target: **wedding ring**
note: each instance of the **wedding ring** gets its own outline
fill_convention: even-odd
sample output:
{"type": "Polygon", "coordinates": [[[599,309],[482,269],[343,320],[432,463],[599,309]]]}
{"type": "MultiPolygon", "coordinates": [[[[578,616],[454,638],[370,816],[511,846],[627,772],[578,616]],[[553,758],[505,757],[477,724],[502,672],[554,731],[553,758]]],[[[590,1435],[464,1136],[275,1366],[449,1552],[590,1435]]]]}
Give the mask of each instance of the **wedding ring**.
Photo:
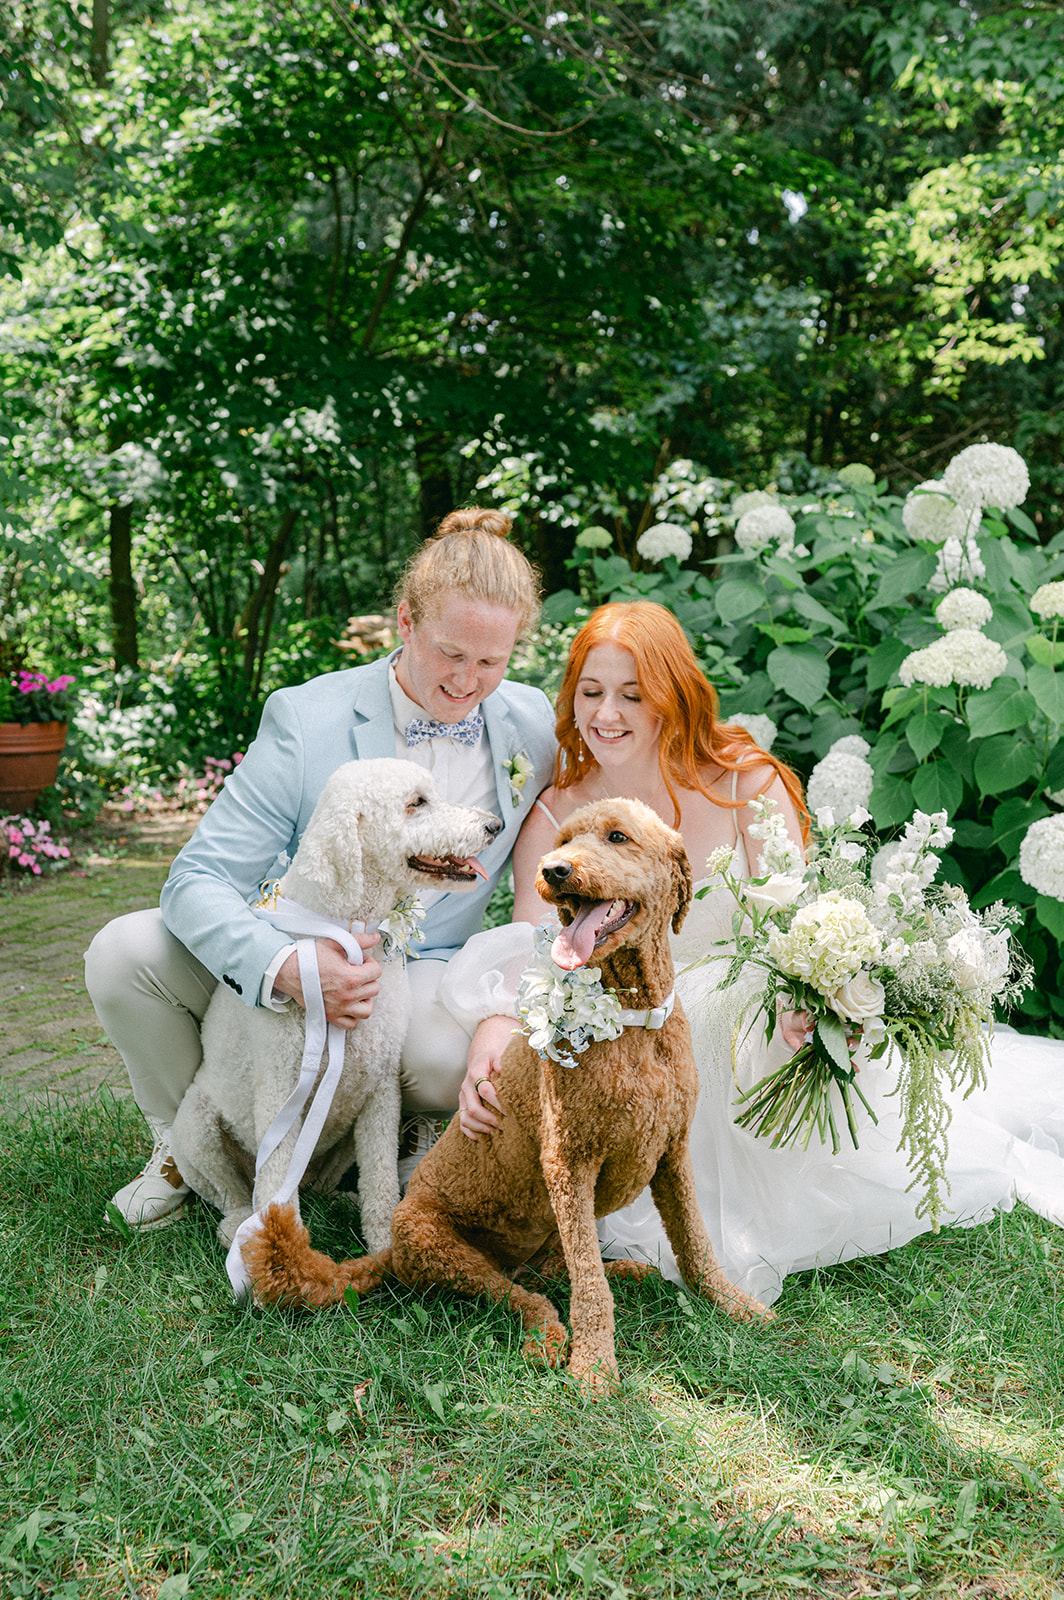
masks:
{"type": "Polygon", "coordinates": [[[474,1081],[474,1092],[479,1095],[479,1088],[480,1084],[489,1081],[487,1075],[483,1075],[474,1081]]]}

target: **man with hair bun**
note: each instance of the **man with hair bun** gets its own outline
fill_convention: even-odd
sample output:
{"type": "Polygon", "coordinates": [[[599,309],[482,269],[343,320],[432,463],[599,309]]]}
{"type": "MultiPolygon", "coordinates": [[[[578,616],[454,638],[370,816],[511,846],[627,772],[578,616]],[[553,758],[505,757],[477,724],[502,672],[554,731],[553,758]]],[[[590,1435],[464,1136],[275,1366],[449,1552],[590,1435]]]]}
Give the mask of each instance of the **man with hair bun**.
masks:
{"type": "MultiPolygon", "coordinates": [[[[476,1022],[444,1011],[435,994],[448,959],[475,933],[529,808],[550,777],[555,754],[554,713],[542,691],[504,679],[516,641],[539,617],[539,578],[525,557],[507,540],[512,520],[499,510],[471,508],[452,512],[408,564],[396,593],[400,649],[368,665],[332,672],[269,696],[255,740],[173,864],[157,908],[117,918],[97,934],[86,956],[86,982],[99,1018],[124,1060],[138,1105],[153,1131],[154,1149],[143,1171],[113,1198],[130,1227],[159,1226],[174,1220],[189,1194],[169,1150],[169,1127],[201,1060],[199,1026],[217,981],[225,982],[246,1004],[274,1009],[303,1000],[295,948],[288,936],[253,915],[249,905],[263,881],[279,875],[296,848],[324,785],[335,769],[349,760],[399,756],[430,770],[444,799],[493,811],[505,826],[481,858],[489,878],[473,892],[428,894],[421,959],[409,965],[415,1007],[402,1061],[404,1110],[412,1120],[405,1176],[456,1105],[476,1022]]],[[[381,969],[372,956],[353,967],[337,942],[316,941],[327,1020],[349,1030],[371,1014],[381,969]]],[[[379,935],[358,935],[363,950],[371,951],[379,935]]]]}

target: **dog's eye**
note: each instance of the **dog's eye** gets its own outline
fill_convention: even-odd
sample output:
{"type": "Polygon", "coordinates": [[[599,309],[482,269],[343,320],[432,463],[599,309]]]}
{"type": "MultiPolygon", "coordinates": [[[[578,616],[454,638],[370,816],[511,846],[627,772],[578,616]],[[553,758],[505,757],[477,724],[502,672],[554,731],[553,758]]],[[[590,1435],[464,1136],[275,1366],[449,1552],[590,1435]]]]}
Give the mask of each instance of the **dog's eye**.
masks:
{"type": "Polygon", "coordinates": [[[607,842],[615,844],[622,844],[630,842],[628,837],[619,830],[612,830],[607,836],[607,842]]]}
{"type": "Polygon", "coordinates": [[[428,804],[427,797],[420,795],[408,802],[407,810],[412,811],[425,806],[428,804]]]}

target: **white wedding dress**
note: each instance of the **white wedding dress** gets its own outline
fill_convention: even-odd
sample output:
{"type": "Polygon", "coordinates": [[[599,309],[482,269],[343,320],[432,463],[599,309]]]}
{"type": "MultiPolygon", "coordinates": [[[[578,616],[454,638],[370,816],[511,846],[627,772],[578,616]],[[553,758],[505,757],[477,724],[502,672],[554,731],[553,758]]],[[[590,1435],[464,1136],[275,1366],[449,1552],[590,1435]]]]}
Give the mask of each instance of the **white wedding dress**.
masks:
{"type": "MultiPolygon", "coordinates": [[[[843,1147],[837,1155],[814,1139],[808,1150],[780,1149],[734,1125],[736,1086],[731,1064],[732,1031],[764,979],[757,968],[721,989],[728,960],[718,957],[692,970],[683,971],[730,934],[735,901],[721,882],[693,901],[681,932],[671,938],[679,995],[689,1020],[701,1089],[689,1141],[701,1210],[722,1267],[732,1281],[767,1304],[778,1298],[784,1277],[795,1271],[887,1251],[928,1230],[927,1220],[915,1217],[919,1192],[906,1193],[911,1178],[899,1149],[900,1125],[888,1056],[861,1069],[861,1089],[879,1119],[876,1126],[857,1101],[860,1148],[852,1149],[843,1116],[837,1116],[843,1147]]],[[[988,1088],[953,1104],[947,1175],[951,1188],[941,1225],[976,1224],[1020,1201],[1064,1227],[1064,1042],[1041,1039],[999,1027],[994,1034],[988,1088]]],[[[672,1281],[682,1281],[648,1189],[631,1206],[599,1222],[604,1255],[650,1260],[672,1281]]],[[[748,1031],[742,1028],[737,1056],[737,1083],[744,1090],[783,1063],[791,1052],[778,1034],[766,1045],[763,1018],[748,1031]]],[[[732,868],[737,875],[749,875],[741,837],[732,868]]]]}
{"type": "MultiPolygon", "coordinates": [[[[737,1085],[745,1090],[784,1062],[790,1051],[778,1033],[766,1043],[763,1018],[741,1032],[734,1078],[731,1061],[733,1031],[764,979],[752,968],[727,989],[720,986],[729,962],[723,955],[684,971],[730,935],[735,901],[719,879],[691,904],[681,932],[671,937],[677,992],[690,1024],[701,1087],[689,1144],[701,1209],[721,1266],[732,1281],[767,1304],[777,1299],[787,1274],[892,1249],[929,1230],[927,1220],[916,1216],[919,1191],[907,1192],[912,1177],[898,1148],[901,1132],[889,1055],[861,1068],[860,1083],[878,1123],[856,1102],[860,1148],[851,1147],[843,1113],[836,1116],[843,1147],[837,1155],[814,1137],[808,1150],[779,1148],[735,1125],[737,1085]]],[[[1064,1227],[1064,1041],[1046,1040],[999,1026],[994,1032],[988,1087],[965,1100],[957,1094],[949,1130],[948,1195],[941,1225],[974,1225],[1019,1201],[1064,1227]]],[[[438,999],[471,1036],[479,1019],[496,1012],[513,1014],[518,978],[531,953],[532,925],[512,924],[475,935],[448,965],[438,999]]],[[[598,1223],[604,1255],[648,1260],[676,1283],[681,1277],[648,1189],[633,1204],[598,1223]]],[[[750,876],[742,837],[736,828],[734,874],[750,876]]]]}

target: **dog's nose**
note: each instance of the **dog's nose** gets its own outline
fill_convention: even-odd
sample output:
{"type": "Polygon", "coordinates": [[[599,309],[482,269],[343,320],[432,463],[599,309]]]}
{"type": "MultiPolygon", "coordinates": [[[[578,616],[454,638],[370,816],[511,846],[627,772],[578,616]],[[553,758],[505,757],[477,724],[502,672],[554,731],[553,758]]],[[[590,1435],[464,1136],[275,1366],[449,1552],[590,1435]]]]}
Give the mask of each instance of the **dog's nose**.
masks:
{"type": "Polygon", "coordinates": [[[493,840],[504,827],[503,821],[491,815],[485,824],[485,830],[488,834],[493,840]]]}
{"type": "Polygon", "coordinates": [[[562,861],[550,864],[544,864],[541,868],[542,875],[547,882],[556,885],[564,882],[572,874],[572,866],[567,862],[562,861]]]}

